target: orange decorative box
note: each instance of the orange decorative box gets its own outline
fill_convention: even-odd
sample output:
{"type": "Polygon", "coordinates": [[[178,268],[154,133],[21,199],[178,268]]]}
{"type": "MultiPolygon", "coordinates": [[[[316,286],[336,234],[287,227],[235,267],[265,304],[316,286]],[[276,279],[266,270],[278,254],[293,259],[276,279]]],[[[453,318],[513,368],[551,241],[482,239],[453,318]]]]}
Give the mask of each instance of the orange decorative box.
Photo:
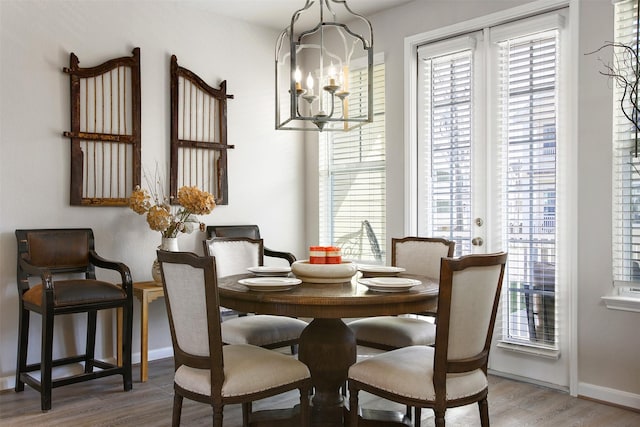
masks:
{"type": "Polygon", "coordinates": [[[341,251],[340,247],[336,247],[330,246],[331,247],[326,247],[326,263],[329,264],[339,264],[342,262],[341,251]]]}
{"type": "Polygon", "coordinates": [[[309,246],[309,264],[327,264],[327,254],[326,247],[320,246],[309,246]]]}

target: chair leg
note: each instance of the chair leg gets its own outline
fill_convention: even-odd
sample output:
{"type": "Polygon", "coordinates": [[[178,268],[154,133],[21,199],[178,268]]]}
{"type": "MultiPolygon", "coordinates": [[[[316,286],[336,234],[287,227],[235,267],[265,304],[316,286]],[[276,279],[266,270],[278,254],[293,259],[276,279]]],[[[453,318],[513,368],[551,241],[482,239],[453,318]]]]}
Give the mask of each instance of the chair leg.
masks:
{"type": "Polygon", "coordinates": [[[290,346],[291,354],[294,355],[298,354],[298,345],[296,344],[294,344],[290,346]]]}
{"type": "Polygon", "coordinates": [[[89,373],[93,372],[94,365],[95,351],[96,332],[97,314],[97,310],[87,311],[87,328],[85,356],[85,361],[84,372],[89,373]]]}
{"type": "Polygon", "coordinates": [[[223,427],[223,406],[214,404],[213,407],[213,427],[223,427]]]}
{"type": "Polygon", "coordinates": [[[358,420],[359,411],[358,394],[359,390],[357,389],[350,383],[349,386],[349,402],[350,422],[349,427],[357,427],[359,419],[358,420]]]}
{"type": "Polygon", "coordinates": [[[420,427],[421,423],[421,408],[416,406],[414,410],[415,412],[414,427],[420,427]]]}
{"type": "Polygon", "coordinates": [[[130,391],[132,388],[132,363],[131,359],[132,347],[132,331],[133,309],[133,305],[132,301],[128,301],[123,308],[123,316],[122,347],[123,377],[123,381],[124,391],[130,391]]]}
{"type": "Polygon", "coordinates": [[[482,427],[489,427],[490,424],[489,419],[488,402],[486,398],[479,401],[478,402],[481,424],[482,427]]]}
{"type": "Polygon", "coordinates": [[[44,411],[50,410],[52,406],[51,398],[52,394],[52,354],[53,340],[54,318],[53,313],[45,308],[42,313],[42,333],[41,354],[40,377],[41,409],[44,411]]]}
{"type": "Polygon", "coordinates": [[[179,427],[180,425],[181,413],[182,408],[183,398],[182,396],[176,393],[174,395],[173,409],[172,418],[172,427],[179,427]]]}
{"type": "Polygon", "coordinates": [[[242,403],[241,408],[242,406],[242,423],[243,427],[249,427],[250,420],[250,416],[252,409],[252,407],[251,402],[244,402],[246,403],[242,403]]]}
{"type": "Polygon", "coordinates": [[[21,373],[25,372],[26,368],[28,344],[30,312],[24,308],[21,302],[20,305],[20,312],[18,330],[18,346],[17,361],[15,385],[15,392],[23,392],[25,384],[21,379],[21,373]]]}
{"type": "Polygon", "coordinates": [[[310,388],[302,387],[304,388],[300,388],[300,423],[301,427],[310,427],[310,406],[309,402],[310,398],[310,388]]]}
{"type": "Polygon", "coordinates": [[[445,427],[445,411],[447,410],[438,410],[434,409],[435,417],[435,426],[438,427],[445,427]]]}

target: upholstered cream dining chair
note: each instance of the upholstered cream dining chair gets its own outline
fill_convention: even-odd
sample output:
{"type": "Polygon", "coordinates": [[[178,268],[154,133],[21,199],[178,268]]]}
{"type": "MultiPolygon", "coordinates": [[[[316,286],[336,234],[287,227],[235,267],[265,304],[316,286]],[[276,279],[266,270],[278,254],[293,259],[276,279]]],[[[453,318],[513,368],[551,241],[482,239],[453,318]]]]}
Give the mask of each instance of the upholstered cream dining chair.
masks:
{"type": "Polygon", "coordinates": [[[223,345],[215,260],[209,256],[200,257],[190,253],[157,251],[160,265],[174,353],[175,370],[174,379],[174,396],[172,426],[180,426],[183,398],[210,404],[213,409],[213,427],[223,427],[223,407],[228,404],[242,404],[243,426],[248,426],[251,421],[251,402],[297,389],[300,394],[300,418],[295,425],[309,426],[309,395],[311,387],[311,378],[308,368],[294,357],[260,347],[245,344],[233,345],[223,345]]]}
{"type": "MultiPolygon", "coordinates": [[[[207,225],[206,230],[207,238],[210,239],[216,237],[245,237],[253,239],[261,239],[260,231],[258,225],[250,224],[251,225],[244,224],[242,225],[207,225]]],[[[281,259],[287,261],[289,265],[296,261],[296,257],[290,252],[275,250],[270,248],[265,245],[263,250],[264,256],[268,257],[281,259]]]]}
{"type": "MultiPolygon", "coordinates": [[[[297,345],[299,338],[307,323],[299,319],[283,316],[257,314],[255,315],[246,315],[225,319],[222,325],[222,340],[228,344],[250,344],[271,349],[290,346],[293,354],[297,353],[297,345]]],[[[205,254],[215,257],[218,277],[247,273],[247,268],[263,265],[263,257],[264,249],[262,239],[254,239],[243,237],[217,237],[203,241],[205,254]]]]}
{"type": "Polygon", "coordinates": [[[358,427],[359,391],[365,391],[396,402],[417,408],[414,425],[420,427],[420,407],[433,408],[435,415],[435,426],[445,427],[445,413],[447,408],[461,406],[477,402],[479,406],[481,426],[489,427],[487,365],[507,257],[505,252],[487,255],[468,255],[457,259],[444,257],[441,265],[435,347],[422,345],[406,347],[377,355],[352,365],[349,370],[348,381],[350,396],[350,427],[358,427]]]}
{"type": "MultiPolygon", "coordinates": [[[[348,325],[355,335],[358,345],[385,350],[390,350],[412,345],[432,345],[435,340],[435,325],[427,320],[415,317],[395,316],[379,316],[351,321],[348,325]]],[[[392,266],[406,268],[406,273],[430,277],[436,279],[440,278],[440,260],[445,257],[452,257],[454,252],[455,242],[440,238],[416,237],[392,238],[392,266]]],[[[435,315],[432,313],[415,313],[425,315],[435,315]]]]}

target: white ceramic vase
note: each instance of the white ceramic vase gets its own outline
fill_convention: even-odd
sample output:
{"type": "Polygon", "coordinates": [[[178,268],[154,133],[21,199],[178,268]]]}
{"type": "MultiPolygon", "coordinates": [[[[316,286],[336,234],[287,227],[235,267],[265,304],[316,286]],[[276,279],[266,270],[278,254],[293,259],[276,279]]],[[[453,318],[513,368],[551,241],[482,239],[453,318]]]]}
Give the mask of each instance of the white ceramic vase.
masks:
{"type": "MultiPolygon", "coordinates": [[[[162,237],[162,241],[160,246],[158,246],[158,250],[159,249],[167,251],[175,252],[179,251],[178,240],[176,237],[172,238],[162,237]]],[[[162,279],[159,262],[155,259],[152,266],[152,275],[153,279],[158,286],[162,286],[162,279]]]]}

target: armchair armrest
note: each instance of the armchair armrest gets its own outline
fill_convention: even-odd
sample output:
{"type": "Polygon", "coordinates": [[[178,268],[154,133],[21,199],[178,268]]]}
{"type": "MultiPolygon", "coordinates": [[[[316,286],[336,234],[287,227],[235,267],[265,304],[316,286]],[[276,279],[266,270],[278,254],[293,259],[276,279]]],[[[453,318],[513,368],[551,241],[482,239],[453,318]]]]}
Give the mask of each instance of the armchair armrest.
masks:
{"type": "MultiPolygon", "coordinates": [[[[52,274],[48,268],[39,267],[30,263],[24,256],[19,257],[19,264],[21,269],[29,276],[40,276],[44,290],[53,290],[53,283],[52,274]]],[[[28,288],[28,280],[29,279],[25,278],[26,284],[22,287],[24,292],[28,288]]]]}
{"type": "Polygon", "coordinates": [[[132,294],[133,284],[131,273],[129,268],[124,263],[108,260],[104,258],[99,255],[92,249],[89,253],[89,259],[92,264],[97,267],[118,271],[120,273],[123,287],[128,294],[132,294]]]}
{"type": "Polygon", "coordinates": [[[296,258],[292,253],[279,251],[275,251],[265,247],[264,250],[264,255],[267,256],[286,259],[288,261],[289,265],[294,264],[292,263],[296,261],[296,258]]]}

